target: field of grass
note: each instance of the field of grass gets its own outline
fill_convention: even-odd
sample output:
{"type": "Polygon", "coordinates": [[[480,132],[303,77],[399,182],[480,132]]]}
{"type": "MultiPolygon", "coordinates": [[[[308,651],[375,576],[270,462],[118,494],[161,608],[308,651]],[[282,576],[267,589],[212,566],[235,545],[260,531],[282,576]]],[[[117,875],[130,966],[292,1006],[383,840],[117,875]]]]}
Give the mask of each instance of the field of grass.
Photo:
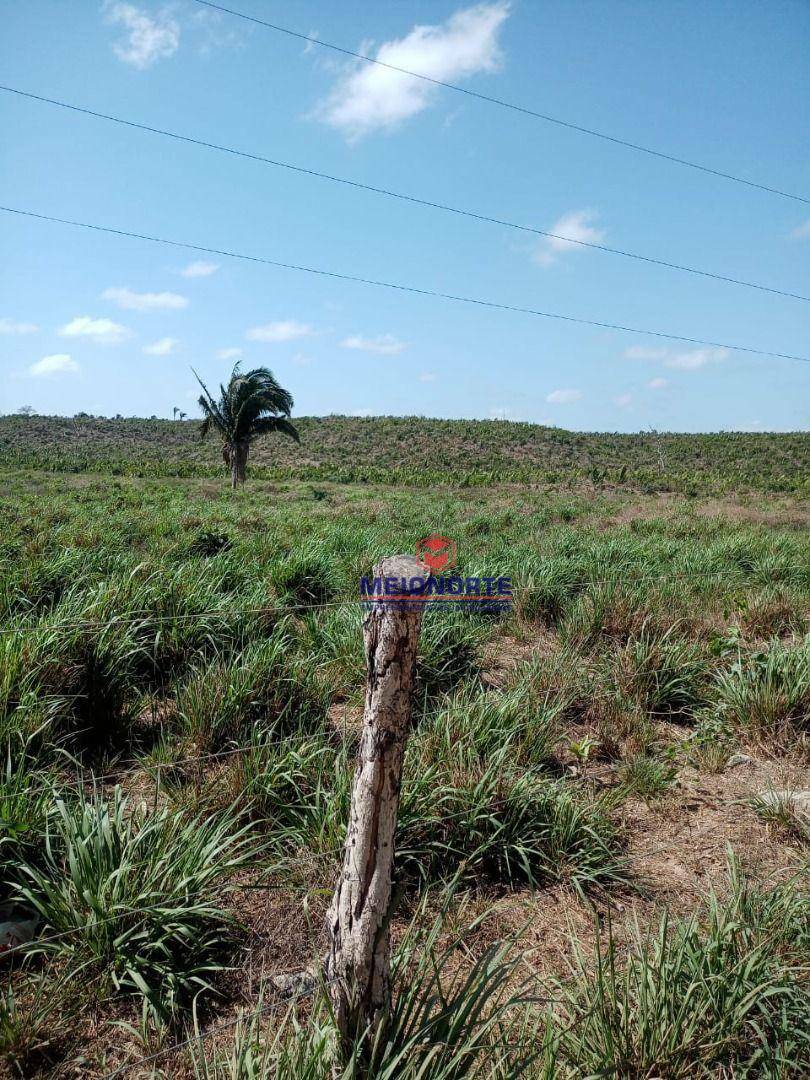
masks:
{"type": "Polygon", "coordinates": [[[510,613],[427,610],[422,634],[414,731],[407,751],[397,845],[394,1002],[389,1026],[343,1075],[379,1078],[799,1078],[810,1070],[807,976],[810,919],[802,873],[807,867],[807,740],[810,717],[810,516],[802,497],[807,439],[801,436],[591,437],[524,425],[330,419],[303,421],[301,459],[279,440],[268,445],[245,489],[231,493],[214,445],[199,444],[189,423],[2,418],[0,490],[0,932],[18,936],[0,957],[6,988],[0,1002],[0,1067],[10,1076],[329,1080],[333,1025],[320,987],[290,999],[279,976],[315,966],[325,947],[324,915],[338,871],[362,709],[364,670],[357,580],[383,555],[414,551],[418,539],[434,530],[456,539],[462,573],[512,576],[516,600],[510,613]],[[422,462],[434,482],[419,487],[422,462]]]}

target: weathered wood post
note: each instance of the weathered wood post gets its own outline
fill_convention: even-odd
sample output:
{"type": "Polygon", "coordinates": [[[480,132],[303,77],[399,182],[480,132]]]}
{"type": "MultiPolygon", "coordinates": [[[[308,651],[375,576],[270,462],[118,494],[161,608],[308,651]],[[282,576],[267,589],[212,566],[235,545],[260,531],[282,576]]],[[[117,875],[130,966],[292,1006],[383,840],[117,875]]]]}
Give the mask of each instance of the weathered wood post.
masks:
{"type": "Polygon", "coordinates": [[[394,843],[404,752],[410,730],[417,649],[422,617],[421,602],[406,599],[420,591],[410,586],[413,578],[425,579],[426,571],[416,559],[404,555],[385,558],[374,570],[374,577],[398,579],[395,601],[384,595],[374,598],[363,622],[367,675],[363,729],[354,781],[342,870],[327,917],[330,945],[324,969],[341,1041],[340,1052],[347,1058],[357,1037],[369,1026],[375,1026],[387,1013],[390,1003],[389,931],[394,843]]]}

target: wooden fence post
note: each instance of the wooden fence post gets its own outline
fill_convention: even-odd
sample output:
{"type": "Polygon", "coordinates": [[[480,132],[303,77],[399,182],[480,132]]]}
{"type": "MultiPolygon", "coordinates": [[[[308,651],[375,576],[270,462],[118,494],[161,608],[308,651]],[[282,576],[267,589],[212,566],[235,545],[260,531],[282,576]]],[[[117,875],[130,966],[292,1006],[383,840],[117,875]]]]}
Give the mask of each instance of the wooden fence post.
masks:
{"type": "MultiPolygon", "coordinates": [[[[417,650],[422,617],[421,603],[393,602],[385,595],[374,599],[363,623],[367,676],[363,729],[354,781],[342,870],[327,918],[330,945],[324,968],[345,1060],[360,1033],[384,1018],[390,1006],[389,932],[395,833],[404,753],[410,728],[417,650]]],[[[386,558],[374,570],[374,577],[399,579],[397,595],[411,596],[410,581],[415,577],[425,580],[426,570],[416,559],[403,555],[386,558]]]]}

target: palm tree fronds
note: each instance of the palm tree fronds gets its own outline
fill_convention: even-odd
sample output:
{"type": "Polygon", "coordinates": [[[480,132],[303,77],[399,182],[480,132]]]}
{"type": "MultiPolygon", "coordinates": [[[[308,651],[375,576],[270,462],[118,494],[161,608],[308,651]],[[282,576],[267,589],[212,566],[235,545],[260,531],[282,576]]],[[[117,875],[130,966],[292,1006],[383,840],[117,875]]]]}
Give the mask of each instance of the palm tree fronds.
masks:
{"type": "Polygon", "coordinates": [[[300,444],[300,437],[298,432],[294,425],[288,420],[282,417],[270,417],[257,420],[253,429],[254,437],[260,435],[278,432],[293,438],[296,442],[300,444]]]}
{"type": "Polygon", "coordinates": [[[198,400],[203,416],[200,428],[201,437],[206,437],[213,428],[217,429],[225,443],[225,460],[232,465],[232,477],[234,486],[243,481],[250,443],[260,435],[279,432],[300,442],[297,430],[290,421],[293,399],[292,395],[279,384],[268,368],[257,368],[243,373],[238,362],[233,369],[227,386],[220,384],[219,401],[215,399],[194,369],[192,370],[203,391],[198,400]]]}

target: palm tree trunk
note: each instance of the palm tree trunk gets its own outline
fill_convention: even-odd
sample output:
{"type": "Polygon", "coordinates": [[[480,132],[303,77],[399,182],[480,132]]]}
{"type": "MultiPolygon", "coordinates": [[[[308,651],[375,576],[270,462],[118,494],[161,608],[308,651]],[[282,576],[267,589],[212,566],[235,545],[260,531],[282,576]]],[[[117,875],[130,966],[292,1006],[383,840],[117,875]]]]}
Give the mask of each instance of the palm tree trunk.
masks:
{"type": "Polygon", "coordinates": [[[246,473],[249,450],[249,442],[246,440],[237,444],[236,460],[237,468],[237,478],[239,483],[245,483],[246,479],[246,473]]]}

